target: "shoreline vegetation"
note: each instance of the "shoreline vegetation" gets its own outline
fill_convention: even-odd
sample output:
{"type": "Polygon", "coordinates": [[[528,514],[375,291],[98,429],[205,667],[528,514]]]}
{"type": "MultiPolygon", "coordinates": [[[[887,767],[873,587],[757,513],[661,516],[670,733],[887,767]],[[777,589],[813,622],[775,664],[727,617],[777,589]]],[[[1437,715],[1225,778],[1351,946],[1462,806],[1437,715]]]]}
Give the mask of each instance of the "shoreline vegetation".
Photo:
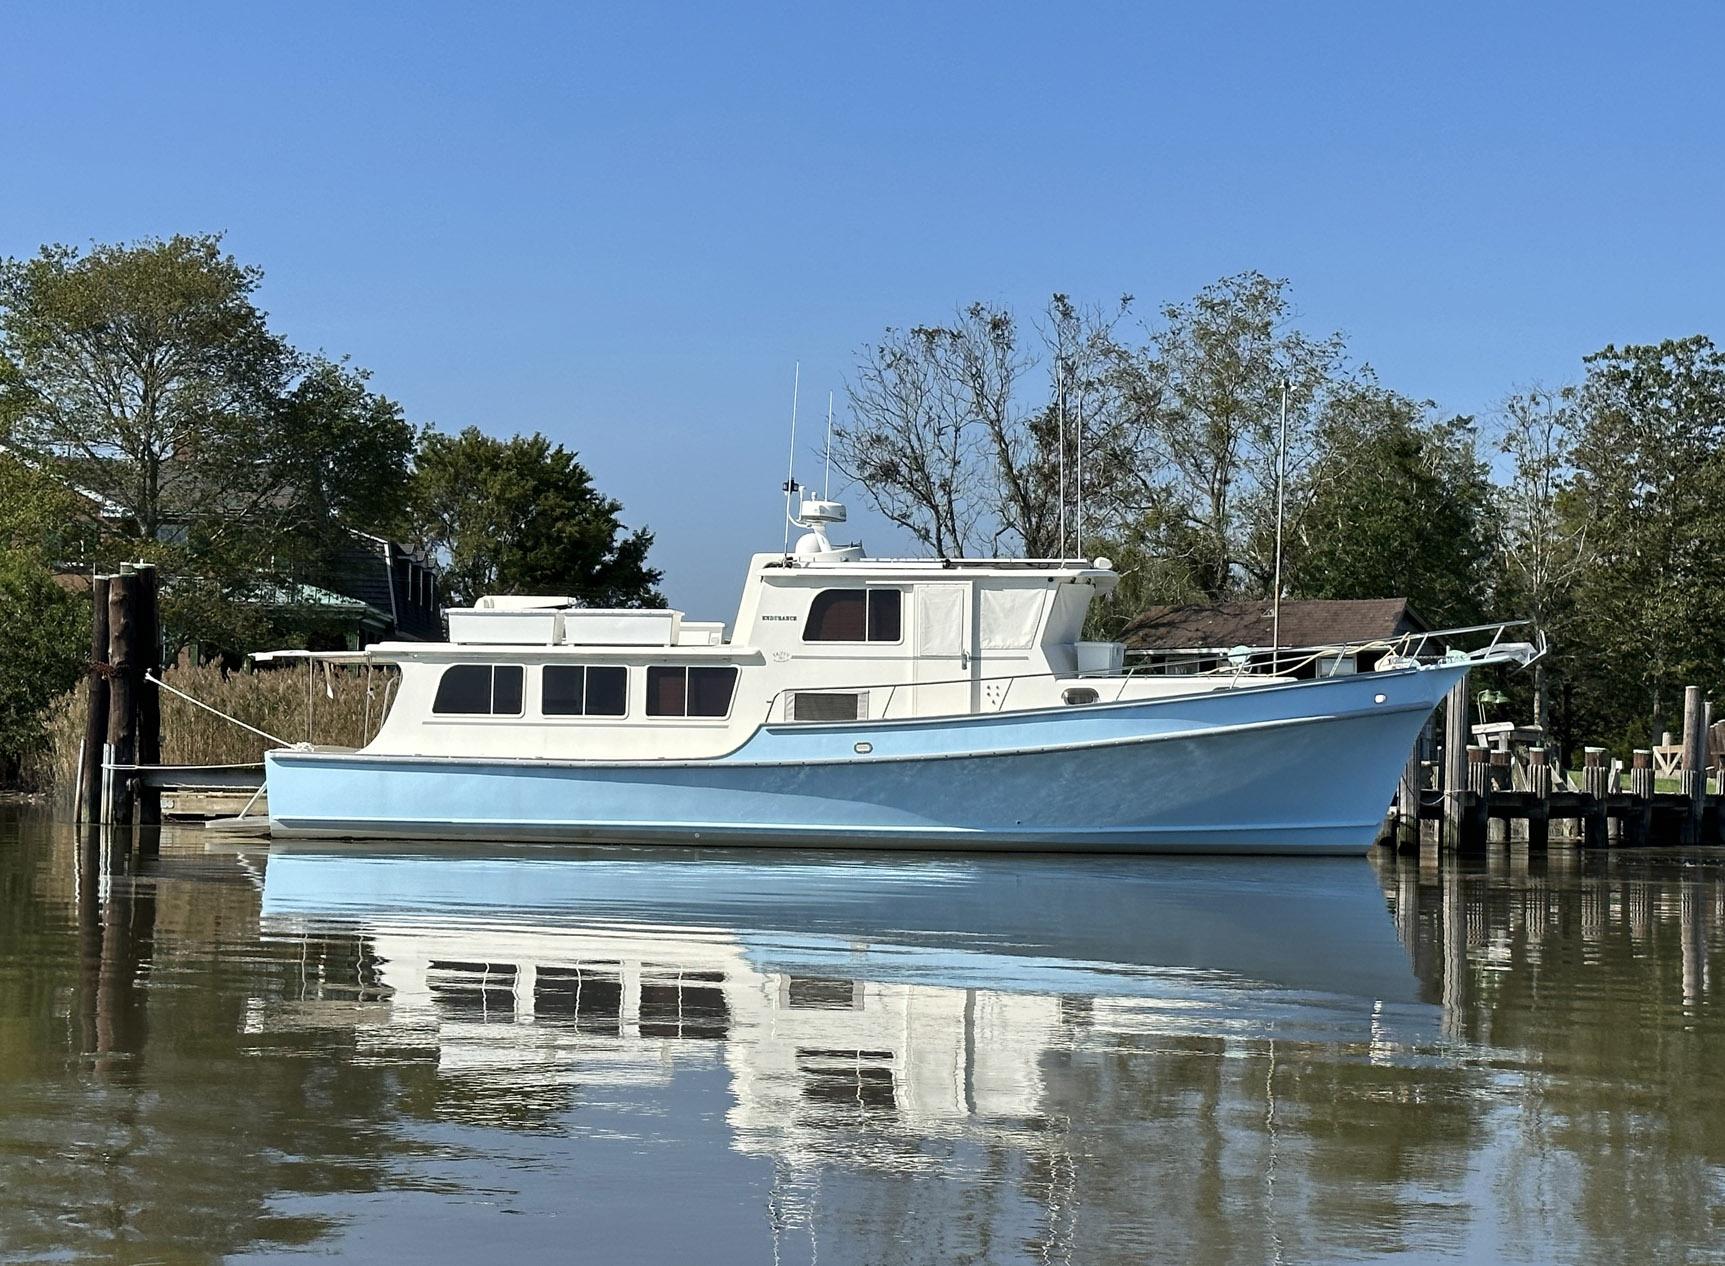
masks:
{"type": "MultiPolygon", "coordinates": [[[[321,745],[359,747],[374,736],[393,697],[397,675],[394,669],[315,664],[309,671],[298,665],[267,669],[227,670],[211,665],[168,668],[162,679],[167,684],[236,719],[290,743],[308,741],[321,745]]],[[[163,764],[222,765],[259,763],[274,743],[164,690],[161,694],[163,764]]],[[[81,686],[58,697],[47,711],[47,742],[24,770],[26,787],[49,794],[56,803],[71,803],[84,727],[87,691],[81,686]]]]}

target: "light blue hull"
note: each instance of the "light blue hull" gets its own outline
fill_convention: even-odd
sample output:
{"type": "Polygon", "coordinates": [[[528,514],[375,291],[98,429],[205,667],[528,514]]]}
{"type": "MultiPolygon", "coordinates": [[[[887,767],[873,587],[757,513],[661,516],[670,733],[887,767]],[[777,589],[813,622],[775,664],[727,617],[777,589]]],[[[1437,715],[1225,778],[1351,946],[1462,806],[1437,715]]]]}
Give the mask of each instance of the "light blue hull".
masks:
{"type": "Polygon", "coordinates": [[[1420,728],[1465,667],[1447,666],[1210,693],[1171,700],[913,721],[770,726],[727,756],[705,761],[557,762],[280,750],[266,758],[271,830],[277,834],[387,838],[480,838],[1151,852],[1356,852],[1371,845],[1420,728]]]}

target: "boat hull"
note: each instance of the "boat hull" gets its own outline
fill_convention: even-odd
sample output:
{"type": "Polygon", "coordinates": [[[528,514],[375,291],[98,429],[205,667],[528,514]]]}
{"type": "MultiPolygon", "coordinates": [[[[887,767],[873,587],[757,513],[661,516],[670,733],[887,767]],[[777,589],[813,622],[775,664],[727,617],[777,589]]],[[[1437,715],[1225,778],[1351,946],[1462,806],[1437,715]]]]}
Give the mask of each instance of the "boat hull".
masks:
{"type": "Polygon", "coordinates": [[[293,750],[269,753],[267,777],[272,832],[281,836],[713,843],[1095,852],[1351,853],[1371,845],[1416,737],[1436,704],[1466,669],[1457,665],[1075,709],[916,721],[767,727],[728,756],[706,761],[558,762],[293,750]]]}

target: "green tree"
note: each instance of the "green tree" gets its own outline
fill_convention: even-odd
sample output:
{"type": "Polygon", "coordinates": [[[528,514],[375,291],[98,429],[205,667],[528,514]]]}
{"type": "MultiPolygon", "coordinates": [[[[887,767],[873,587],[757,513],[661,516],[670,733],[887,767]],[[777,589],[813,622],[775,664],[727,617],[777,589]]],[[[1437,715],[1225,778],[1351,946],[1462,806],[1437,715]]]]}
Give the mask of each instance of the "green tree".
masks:
{"type": "Polygon", "coordinates": [[[645,562],[653,537],[647,529],[626,530],[618,518],[623,506],[598,492],[577,456],[538,433],[498,440],[470,426],[455,436],[430,431],[421,439],[411,498],[422,533],[421,543],[445,564],[444,582],[452,603],[466,606],[485,593],[516,592],[563,594],[595,607],[663,606],[657,586],[661,573],[645,562]]]}
{"type": "Polygon", "coordinates": [[[368,391],[362,371],[298,352],[270,330],[254,299],[262,274],[223,251],[219,235],[181,236],[114,245],[44,247],[35,257],[0,261],[0,442],[69,491],[90,552],[79,562],[110,565],[125,557],[146,557],[164,566],[164,616],[184,634],[208,637],[216,625],[231,633],[248,617],[232,607],[314,565],[342,522],[361,528],[396,522],[403,504],[414,434],[394,404],[368,391]]]}
{"type": "Polygon", "coordinates": [[[1498,490],[1499,560],[1497,596],[1500,614],[1520,617],[1553,638],[1553,651],[1533,665],[1531,703],[1534,724],[1551,729],[1550,684],[1554,676],[1567,676],[1577,663],[1568,633],[1574,606],[1574,591],[1589,559],[1589,525],[1586,515],[1565,514],[1564,503],[1574,474],[1573,457],[1577,425],[1574,388],[1554,390],[1531,389],[1511,394],[1501,408],[1496,448],[1508,459],[1507,478],[1498,490]]]}
{"type": "Polygon", "coordinates": [[[1342,336],[1312,336],[1295,327],[1288,281],[1248,272],[1213,282],[1187,302],[1166,305],[1147,345],[1132,356],[1126,393],[1141,439],[1137,455],[1144,526],[1163,558],[1183,563],[1194,589],[1214,598],[1242,589],[1267,594],[1272,576],[1278,434],[1283,384],[1289,400],[1287,473],[1291,484],[1315,461],[1320,444],[1318,424],[1331,397],[1346,380],[1342,336]]]}
{"type": "Polygon", "coordinates": [[[1314,598],[1364,598],[1404,596],[1427,618],[1442,623],[1469,623],[1480,617],[1494,539],[1492,524],[1493,489],[1485,463],[1478,456],[1475,430],[1470,419],[1432,420],[1429,406],[1366,381],[1339,391],[1326,410],[1316,442],[1320,455],[1304,478],[1291,524],[1288,574],[1295,595],[1314,598]]]}
{"type": "Polygon", "coordinates": [[[50,703],[76,683],[85,670],[89,632],[88,598],[59,585],[45,565],[24,551],[0,550],[0,782],[14,781],[22,758],[36,750],[44,739],[44,713],[50,703]]]}
{"type": "Polygon", "coordinates": [[[0,450],[0,553],[20,554],[44,565],[83,554],[85,545],[74,522],[78,510],[74,496],[63,485],[33,464],[8,451],[0,450]]]}
{"type": "Polygon", "coordinates": [[[1112,307],[1084,307],[1057,293],[1030,331],[1009,309],[973,302],[944,323],[889,330],[859,353],[847,391],[850,416],[834,430],[835,459],[881,513],[941,557],[1019,550],[1027,557],[1050,557],[1076,549],[1080,475],[1091,529],[1105,530],[1133,500],[1135,447],[1120,393],[1122,350],[1115,339],[1115,327],[1130,307],[1129,295],[1112,307]]]}
{"type": "Polygon", "coordinates": [[[50,566],[76,544],[66,540],[72,496],[51,478],[8,452],[0,452],[0,784],[14,781],[25,758],[35,752],[45,737],[43,715],[48,704],[76,681],[83,671],[88,635],[88,603],[84,595],[55,582],[50,566]]]}
{"type": "Polygon", "coordinates": [[[1564,502],[1570,522],[1589,524],[1590,553],[1576,590],[1577,627],[1597,668],[1578,684],[1591,728],[1603,736],[1656,735],[1667,726],[1682,687],[1692,683],[1717,694],[1725,683],[1725,571],[1725,355],[1706,337],[1696,336],[1649,345],[1611,346],[1585,359],[1586,375],[1575,402],[1582,432],[1574,453],[1575,480],[1564,502]]]}

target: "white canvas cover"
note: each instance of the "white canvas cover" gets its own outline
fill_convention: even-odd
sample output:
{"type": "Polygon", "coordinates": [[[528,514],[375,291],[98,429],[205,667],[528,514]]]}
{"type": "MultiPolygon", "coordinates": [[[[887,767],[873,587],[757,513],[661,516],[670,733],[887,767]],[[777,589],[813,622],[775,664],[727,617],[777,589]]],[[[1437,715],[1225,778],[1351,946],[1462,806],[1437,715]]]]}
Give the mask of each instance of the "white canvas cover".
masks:
{"type": "Polygon", "coordinates": [[[985,589],[980,593],[980,646],[983,650],[1024,649],[1034,645],[1041,619],[1045,591],[1040,589],[1016,588],[985,589]]]}
{"type": "Polygon", "coordinates": [[[917,656],[958,656],[965,652],[965,607],[969,586],[962,584],[938,583],[916,585],[915,590],[915,643],[917,656]]]}

